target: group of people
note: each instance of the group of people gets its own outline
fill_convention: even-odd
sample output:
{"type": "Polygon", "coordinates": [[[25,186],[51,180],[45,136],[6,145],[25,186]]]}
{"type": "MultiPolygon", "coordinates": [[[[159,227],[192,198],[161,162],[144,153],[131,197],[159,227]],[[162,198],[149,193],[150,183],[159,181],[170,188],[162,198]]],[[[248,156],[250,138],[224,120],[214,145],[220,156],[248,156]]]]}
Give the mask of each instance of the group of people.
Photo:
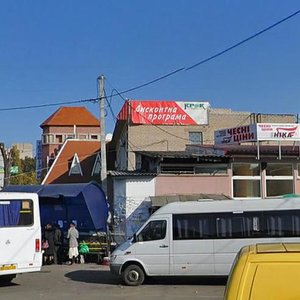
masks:
{"type": "MultiPolygon", "coordinates": [[[[64,239],[63,233],[58,225],[50,224],[46,224],[44,233],[43,237],[42,248],[44,250],[43,261],[44,264],[62,264],[64,261],[64,253],[63,249],[64,239]]],[[[69,245],[69,249],[68,253],[69,259],[70,264],[73,264],[79,256],[78,247],[78,243],[79,233],[76,227],[75,223],[72,222],[68,230],[67,237],[69,245]]]]}

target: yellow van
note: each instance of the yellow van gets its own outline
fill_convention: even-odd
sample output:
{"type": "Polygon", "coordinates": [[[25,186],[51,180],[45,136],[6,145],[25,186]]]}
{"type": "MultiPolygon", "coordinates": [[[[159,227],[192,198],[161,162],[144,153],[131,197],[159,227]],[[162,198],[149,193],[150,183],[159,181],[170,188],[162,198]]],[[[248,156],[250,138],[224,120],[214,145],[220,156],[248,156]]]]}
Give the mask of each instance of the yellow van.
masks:
{"type": "Polygon", "coordinates": [[[227,284],[224,299],[229,300],[296,300],[300,299],[300,243],[277,243],[275,244],[258,244],[243,247],[237,255],[232,267],[227,284]]]}

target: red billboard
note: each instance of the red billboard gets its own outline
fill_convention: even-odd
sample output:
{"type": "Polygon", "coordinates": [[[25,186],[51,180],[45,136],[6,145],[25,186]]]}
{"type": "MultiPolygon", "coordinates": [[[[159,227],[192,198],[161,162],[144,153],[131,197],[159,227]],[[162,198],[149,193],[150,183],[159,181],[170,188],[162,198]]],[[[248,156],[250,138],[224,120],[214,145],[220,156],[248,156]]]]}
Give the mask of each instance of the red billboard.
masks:
{"type": "Polygon", "coordinates": [[[207,102],[195,102],[173,101],[150,101],[128,100],[123,107],[118,117],[119,120],[130,120],[134,124],[144,124],[167,125],[206,125],[208,122],[208,111],[209,103],[207,102]]]}

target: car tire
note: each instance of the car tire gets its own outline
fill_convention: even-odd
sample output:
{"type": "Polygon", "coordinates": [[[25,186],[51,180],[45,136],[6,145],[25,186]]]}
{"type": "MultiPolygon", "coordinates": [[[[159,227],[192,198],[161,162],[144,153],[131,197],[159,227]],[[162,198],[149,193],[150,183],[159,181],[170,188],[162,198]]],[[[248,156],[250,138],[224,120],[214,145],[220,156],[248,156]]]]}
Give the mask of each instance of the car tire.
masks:
{"type": "Polygon", "coordinates": [[[122,273],[122,278],[125,284],[129,286],[136,286],[140,285],[144,282],[145,278],[145,274],[141,267],[140,267],[137,265],[128,265],[122,273]]]}

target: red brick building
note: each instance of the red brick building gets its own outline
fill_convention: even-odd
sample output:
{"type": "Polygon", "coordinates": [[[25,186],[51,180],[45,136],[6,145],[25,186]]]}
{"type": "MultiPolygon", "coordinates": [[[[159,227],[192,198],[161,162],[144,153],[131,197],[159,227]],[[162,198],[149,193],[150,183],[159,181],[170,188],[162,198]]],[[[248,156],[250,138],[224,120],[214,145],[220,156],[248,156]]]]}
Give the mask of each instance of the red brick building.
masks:
{"type": "Polygon", "coordinates": [[[76,139],[83,140],[100,141],[100,122],[95,116],[84,107],[61,107],[56,111],[39,126],[43,129],[42,136],[42,166],[44,176],[56,157],[60,148],[67,139],[76,139]]]}

